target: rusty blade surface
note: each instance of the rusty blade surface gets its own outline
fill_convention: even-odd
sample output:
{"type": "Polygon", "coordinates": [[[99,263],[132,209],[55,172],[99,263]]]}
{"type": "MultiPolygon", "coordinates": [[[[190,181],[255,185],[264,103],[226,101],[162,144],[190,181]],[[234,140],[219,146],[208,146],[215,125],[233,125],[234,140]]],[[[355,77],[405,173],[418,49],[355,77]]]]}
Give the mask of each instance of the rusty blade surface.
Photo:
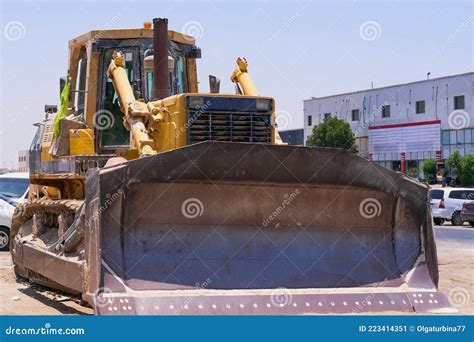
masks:
{"type": "Polygon", "coordinates": [[[287,289],[348,289],[347,293],[338,290],[320,295],[316,291],[294,295],[291,307],[267,307],[269,297],[257,295],[194,297],[205,301],[197,306],[196,313],[210,314],[204,306],[220,312],[276,314],[281,313],[351,312],[366,293],[358,295],[356,288],[387,288],[387,294],[376,290],[374,305],[363,312],[387,310],[400,311],[421,310],[430,305],[446,306],[437,293],[438,272],[433,231],[427,198],[427,187],[349,153],[335,149],[206,142],[90,173],[87,180],[89,192],[86,201],[86,214],[95,218],[86,222],[91,242],[88,251],[91,279],[88,290],[89,296],[103,300],[98,290],[104,289],[107,296],[129,301],[130,305],[96,307],[98,313],[112,313],[121,310],[137,313],[140,307],[145,307],[148,313],[160,314],[153,307],[181,306],[176,291],[197,289],[218,290],[264,291],[282,287],[287,289]],[[413,303],[409,294],[418,289],[436,294],[438,303],[413,303]],[[324,309],[305,305],[321,302],[324,309]],[[155,290],[161,292],[155,299],[152,295],[155,290]],[[406,290],[393,293],[393,288],[406,290]],[[228,303],[233,309],[223,309],[228,303]]]}

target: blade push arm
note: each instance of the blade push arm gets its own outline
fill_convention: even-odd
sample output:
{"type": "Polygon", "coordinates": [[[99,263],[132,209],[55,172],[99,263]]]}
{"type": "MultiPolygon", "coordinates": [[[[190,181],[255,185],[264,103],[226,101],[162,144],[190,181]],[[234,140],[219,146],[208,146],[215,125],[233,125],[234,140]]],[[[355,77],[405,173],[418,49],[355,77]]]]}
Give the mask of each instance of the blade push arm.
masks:
{"type": "Polygon", "coordinates": [[[112,79],[115,90],[119,98],[122,112],[124,113],[124,124],[132,133],[133,140],[138,150],[140,156],[156,154],[156,150],[154,145],[154,141],[149,134],[145,124],[147,121],[150,115],[147,105],[143,102],[136,100],[131,86],[125,70],[125,63],[123,53],[119,52],[114,52],[108,70],[108,76],[112,79]]]}

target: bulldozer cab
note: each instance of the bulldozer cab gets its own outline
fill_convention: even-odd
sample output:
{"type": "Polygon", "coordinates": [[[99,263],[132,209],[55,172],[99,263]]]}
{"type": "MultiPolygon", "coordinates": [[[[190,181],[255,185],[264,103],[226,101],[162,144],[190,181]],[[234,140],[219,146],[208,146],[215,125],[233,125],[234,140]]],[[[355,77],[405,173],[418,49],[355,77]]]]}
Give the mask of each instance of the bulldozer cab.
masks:
{"type": "MultiPolygon", "coordinates": [[[[69,74],[71,78],[71,94],[69,100],[69,109],[89,127],[94,127],[95,139],[95,151],[100,154],[111,153],[121,149],[126,150],[130,148],[130,134],[123,124],[123,113],[120,107],[119,98],[111,80],[106,73],[115,51],[121,51],[125,58],[125,69],[131,86],[137,99],[142,99],[147,103],[151,98],[153,74],[153,30],[148,28],[126,30],[108,30],[92,31],[74,39],[69,42],[69,74]]],[[[200,50],[194,44],[194,38],[174,31],[168,31],[168,95],[172,95],[190,92],[197,92],[196,59],[200,57],[200,50]]]]}

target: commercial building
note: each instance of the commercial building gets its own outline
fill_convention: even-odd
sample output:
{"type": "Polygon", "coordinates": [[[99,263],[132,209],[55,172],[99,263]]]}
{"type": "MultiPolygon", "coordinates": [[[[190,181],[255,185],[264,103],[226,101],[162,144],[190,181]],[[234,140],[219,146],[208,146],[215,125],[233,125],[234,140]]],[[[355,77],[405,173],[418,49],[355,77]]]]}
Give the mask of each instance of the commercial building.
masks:
{"type": "Polygon", "coordinates": [[[29,152],[28,150],[18,151],[18,171],[21,172],[28,172],[29,170],[29,152]]]}
{"type": "Polygon", "coordinates": [[[429,158],[437,158],[440,167],[455,150],[462,155],[474,153],[474,115],[473,111],[474,81],[474,72],[461,74],[384,87],[304,100],[304,142],[312,132],[312,127],[332,115],[348,122],[355,134],[360,155],[390,169],[404,172],[410,169],[421,173],[423,161],[429,158]]]}
{"type": "Polygon", "coordinates": [[[296,129],[281,131],[279,131],[279,134],[283,142],[287,143],[290,145],[304,145],[304,130],[305,129],[301,128],[300,129],[296,129]]]}

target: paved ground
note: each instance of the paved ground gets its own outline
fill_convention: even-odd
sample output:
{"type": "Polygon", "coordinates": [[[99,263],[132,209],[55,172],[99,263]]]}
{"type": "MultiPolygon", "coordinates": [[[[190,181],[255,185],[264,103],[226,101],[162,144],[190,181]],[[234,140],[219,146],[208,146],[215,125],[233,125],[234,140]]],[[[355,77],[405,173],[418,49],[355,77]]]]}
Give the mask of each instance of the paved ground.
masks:
{"type": "Polygon", "coordinates": [[[437,243],[438,259],[440,275],[439,289],[444,293],[448,295],[452,303],[459,306],[459,310],[461,314],[474,314],[474,229],[466,225],[462,227],[455,227],[449,226],[435,227],[435,232],[437,243]]]}
{"type": "MultiPolygon", "coordinates": [[[[460,314],[474,314],[474,229],[467,226],[461,227],[444,226],[435,228],[437,242],[440,276],[439,289],[450,297],[452,302],[459,306],[460,314]]],[[[80,300],[76,298],[72,298],[37,285],[32,285],[28,283],[17,283],[13,275],[10,258],[8,252],[0,252],[0,315],[28,314],[41,315],[65,315],[93,314],[89,307],[81,305],[80,300]]]]}

